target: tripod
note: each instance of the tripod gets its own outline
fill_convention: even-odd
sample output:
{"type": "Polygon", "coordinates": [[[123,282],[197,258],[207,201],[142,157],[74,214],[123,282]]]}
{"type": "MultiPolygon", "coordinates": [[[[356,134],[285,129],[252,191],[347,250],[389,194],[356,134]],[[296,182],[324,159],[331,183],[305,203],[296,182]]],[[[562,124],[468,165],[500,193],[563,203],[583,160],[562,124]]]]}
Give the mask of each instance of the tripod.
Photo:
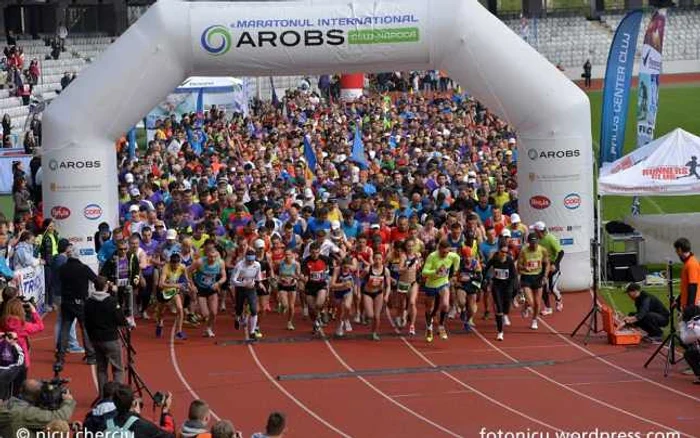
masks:
{"type": "Polygon", "coordinates": [[[670,366],[682,362],[682,358],[676,358],[676,346],[682,346],[683,344],[676,330],[674,318],[675,310],[672,277],[672,262],[669,260],[667,267],[667,275],[668,295],[670,307],[670,317],[669,321],[670,325],[670,330],[667,336],[644,365],[645,369],[654,360],[656,356],[660,354],[666,358],[664,369],[664,377],[668,377],[670,366]],[[668,353],[664,354],[661,352],[664,347],[668,347],[668,353]]]}
{"type": "Polygon", "coordinates": [[[124,330],[118,330],[119,335],[124,346],[127,352],[127,381],[128,385],[133,387],[136,395],[141,398],[143,397],[144,390],[155,403],[154,395],[140,376],[136,370],[134,357],[136,352],[131,343],[131,332],[128,328],[124,330]]]}
{"type": "Polygon", "coordinates": [[[603,329],[599,329],[598,316],[602,311],[598,299],[598,286],[599,282],[598,261],[598,249],[600,244],[596,238],[591,239],[591,261],[593,273],[593,301],[591,309],[570,335],[574,337],[585,324],[588,328],[586,335],[584,338],[584,345],[587,345],[590,335],[600,333],[603,329]]]}

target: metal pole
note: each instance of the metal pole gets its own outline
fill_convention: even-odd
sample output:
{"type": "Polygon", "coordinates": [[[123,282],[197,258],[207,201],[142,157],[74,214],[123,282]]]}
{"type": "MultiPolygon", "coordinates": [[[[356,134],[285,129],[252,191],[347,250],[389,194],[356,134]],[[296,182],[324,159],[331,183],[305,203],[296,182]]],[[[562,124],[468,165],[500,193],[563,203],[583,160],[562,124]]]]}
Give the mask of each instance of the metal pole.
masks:
{"type": "Polygon", "coordinates": [[[599,290],[601,285],[602,269],[602,260],[601,256],[602,250],[601,251],[602,241],[602,208],[601,195],[597,193],[597,202],[596,233],[596,237],[598,244],[596,249],[597,253],[598,275],[596,286],[599,290]]]}

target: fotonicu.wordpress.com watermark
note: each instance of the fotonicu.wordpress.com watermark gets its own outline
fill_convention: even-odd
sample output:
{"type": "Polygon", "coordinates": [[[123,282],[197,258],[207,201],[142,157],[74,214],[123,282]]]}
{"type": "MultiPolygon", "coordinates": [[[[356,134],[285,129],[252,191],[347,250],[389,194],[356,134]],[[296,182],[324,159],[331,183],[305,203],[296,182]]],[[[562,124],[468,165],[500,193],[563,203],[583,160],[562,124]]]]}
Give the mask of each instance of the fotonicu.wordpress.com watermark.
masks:
{"type": "MultiPolygon", "coordinates": [[[[74,438],[136,438],[134,432],[128,431],[102,432],[79,431],[77,432],[73,432],[71,436],[74,438]]],[[[31,431],[25,428],[18,429],[14,438],[28,438],[32,437],[41,438],[62,438],[66,436],[66,432],[54,431],[31,431]]]]}
{"type": "Polygon", "coordinates": [[[681,438],[681,433],[674,431],[645,431],[623,430],[608,430],[597,428],[588,430],[554,431],[545,431],[532,429],[528,428],[523,430],[489,429],[483,426],[479,432],[479,438],[681,438]]]}

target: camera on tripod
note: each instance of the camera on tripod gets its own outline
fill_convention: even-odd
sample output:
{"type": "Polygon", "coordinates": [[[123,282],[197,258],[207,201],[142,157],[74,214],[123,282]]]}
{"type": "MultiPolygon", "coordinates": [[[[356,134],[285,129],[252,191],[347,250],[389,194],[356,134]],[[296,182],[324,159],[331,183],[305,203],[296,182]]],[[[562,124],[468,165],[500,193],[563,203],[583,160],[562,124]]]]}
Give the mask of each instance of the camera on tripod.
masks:
{"type": "Polygon", "coordinates": [[[58,363],[53,365],[54,377],[49,380],[41,380],[42,384],[38,401],[38,406],[43,409],[52,410],[59,410],[63,401],[63,397],[68,391],[67,385],[71,379],[61,378],[60,373],[63,369],[62,364],[58,363]]]}

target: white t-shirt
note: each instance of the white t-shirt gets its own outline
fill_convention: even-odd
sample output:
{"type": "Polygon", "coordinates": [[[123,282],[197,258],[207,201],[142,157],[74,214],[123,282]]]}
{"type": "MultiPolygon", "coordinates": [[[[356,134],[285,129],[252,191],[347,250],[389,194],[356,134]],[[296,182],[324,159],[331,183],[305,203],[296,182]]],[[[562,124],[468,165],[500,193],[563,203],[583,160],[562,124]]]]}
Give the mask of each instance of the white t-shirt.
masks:
{"type": "Polygon", "coordinates": [[[232,285],[238,287],[254,287],[250,284],[256,281],[262,281],[262,272],[260,263],[257,260],[250,264],[245,260],[241,260],[236,264],[231,280],[232,285]]]}

